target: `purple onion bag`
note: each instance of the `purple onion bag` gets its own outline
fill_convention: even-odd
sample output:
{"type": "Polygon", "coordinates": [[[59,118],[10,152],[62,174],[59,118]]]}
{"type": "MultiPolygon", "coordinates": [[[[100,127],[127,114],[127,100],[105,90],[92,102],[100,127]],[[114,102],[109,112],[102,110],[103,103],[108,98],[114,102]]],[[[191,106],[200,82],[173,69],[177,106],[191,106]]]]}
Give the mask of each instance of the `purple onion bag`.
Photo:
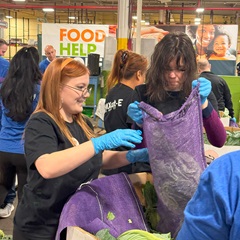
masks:
{"type": "Polygon", "coordinates": [[[55,240],[60,240],[60,234],[62,230],[69,226],[77,226],[95,235],[100,229],[109,229],[111,234],[116,237],[128,230],[135,229],[139,229],[147,231],[148,229],[141,204],[137,196],[134,188],[127,174],[125,173],[120,173],[114,175],[103,177],[81,185],[80,187],[64,206],[60,218],[56,237],[55,240]],[[108,216],[110,212],[110,217],[108,216]]]}
{"type": "Polygon", "coordinates": [[[139,107],[143,110],[143,128],[146,140],[153,177],[154,185],[158,198],[158,212],[160,216],[160,221],[158,225],[158,231],[165,233],[171,232],[172,237],[176,237],[184,218],[183,212],[187,203],[194,193],[198,184],[200,175],[206,166],[204,151],[202,113],[198,88],[195,88],[190,95],[182,107],[177,111],[164,115],[153,107],[141,101],[139,107]]]}

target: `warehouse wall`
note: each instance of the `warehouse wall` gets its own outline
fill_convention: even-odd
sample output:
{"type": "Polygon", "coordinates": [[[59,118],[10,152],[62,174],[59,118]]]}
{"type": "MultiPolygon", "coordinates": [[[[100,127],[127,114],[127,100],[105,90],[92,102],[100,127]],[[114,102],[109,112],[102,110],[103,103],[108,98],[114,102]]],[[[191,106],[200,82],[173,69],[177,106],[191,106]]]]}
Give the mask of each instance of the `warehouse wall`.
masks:
{"type": "Polygon", "coordinates": [[[240,110],[240,76],[221,76],[227,83],[230,89],[232,96],[233,105],[235,114],[235,116],[238,122],[240,122],[240,114],[239,116],[240,110]]]}

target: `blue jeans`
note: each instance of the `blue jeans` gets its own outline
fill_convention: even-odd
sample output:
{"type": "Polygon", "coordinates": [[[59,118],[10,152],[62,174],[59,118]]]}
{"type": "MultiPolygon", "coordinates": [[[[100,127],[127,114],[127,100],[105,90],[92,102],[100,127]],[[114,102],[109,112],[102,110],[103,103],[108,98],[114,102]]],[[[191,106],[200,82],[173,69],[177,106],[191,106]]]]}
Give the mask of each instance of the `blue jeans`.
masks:
{"type": "Polygon", "coordinates": [[[13,204],[15,197],[16,199],[16,194],[15,187],[14,185],[8,192],[8,193],[4,201],[4,203],[9,203],[13,204]]]}

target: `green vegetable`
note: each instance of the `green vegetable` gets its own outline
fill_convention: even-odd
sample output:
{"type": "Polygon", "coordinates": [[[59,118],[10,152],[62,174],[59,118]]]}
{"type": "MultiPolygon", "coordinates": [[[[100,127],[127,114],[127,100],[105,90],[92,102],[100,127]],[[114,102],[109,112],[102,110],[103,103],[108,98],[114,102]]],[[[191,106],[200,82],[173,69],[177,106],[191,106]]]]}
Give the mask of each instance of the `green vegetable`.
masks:
{"type": "Polygon", "coordinates": [[[133,229],[125,232],[118,237],[117,240],[151,240],[171,240],[170,232],[169,234],[157,234],[153,233],[153,234],[146,231],[135,229],[133,229]]]}
{"type": "Polygon", "coordinates": [[[111,221],[115,219],[115,216],[112,212],[108,212],[107,217],[107,219],[111,221]]]}
{"type": "Polygon", "coordinates": [[[150,227],[153,231],[156,231],[158,223],[159,223],[160,219],[160,217],[157,210],[157,202],[158,200],[156,192],[153,184],[152,184],[148,181],[147,181],[143,188],[143,194],[146,202],[145,215],[147,221],[150,227]]]}
{"type": "Polygon", "coordinates": [[[103,229],[101,230],[96,233],[96,237],[97,237],[101,240],[118,240],[110,234],[109,229],[103,229]]]}
{"type": "Polygon", "coordinates": [[[96,235],[100,240],[172,240],[171,235],[170,233],[164,234],[154,233],[150,233],[146,231],[137,229],[129,230],[121,234],[117,239],[110,234],[109,229],[103,229],[99,231],[98,231],[96,235]]]}
{"type": "Polygon", "coordinates": [[[232,132],[230,131],[226,131],[227,135],[227,139],[224,145],[231,146],[240,146],[240,131],[236,131],[232,132]]]}
{"type": "Polygon", "coordinates": [[[143,193],[146,203],[148,207],[156,207],[157,205],[157,195],[154,187],[153,184],[148,181],[147,181],[144,186],[143,189],[143,193]]]}
{"type": "Polygon", "coordinates": [[[3,230],[0,229],[0,238],[3,238],[5,235],[3,231],[3,230]]]}
{"type": "MultiPolygon", "coordinates": [[[[225,144],[224,142],[224,146],[240,146],[240,131],[236,131],[230,132],[232,131],[226,131],[227,135],[227,138],[225,144]]],[[[206,133],[203,134],[204,143],[206,144],[210,144],[207,138],[206,133]]]]}

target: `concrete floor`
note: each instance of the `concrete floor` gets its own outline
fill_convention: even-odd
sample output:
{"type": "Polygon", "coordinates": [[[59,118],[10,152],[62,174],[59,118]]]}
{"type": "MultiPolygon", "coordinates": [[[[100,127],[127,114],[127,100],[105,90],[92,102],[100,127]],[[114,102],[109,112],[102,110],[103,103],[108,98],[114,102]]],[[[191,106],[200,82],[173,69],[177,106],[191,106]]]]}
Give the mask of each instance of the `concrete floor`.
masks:
{"type": "Polygon", "coordinates": [[[0,229],[4,231],[3,232],[6,234],[4,235],[12,235],[13,227],[13,220],[16,208],[17,202],[17,200],[15,200],[14,203],[15,208],[10,217],[3,219],[0,218],[0,229]]]}

